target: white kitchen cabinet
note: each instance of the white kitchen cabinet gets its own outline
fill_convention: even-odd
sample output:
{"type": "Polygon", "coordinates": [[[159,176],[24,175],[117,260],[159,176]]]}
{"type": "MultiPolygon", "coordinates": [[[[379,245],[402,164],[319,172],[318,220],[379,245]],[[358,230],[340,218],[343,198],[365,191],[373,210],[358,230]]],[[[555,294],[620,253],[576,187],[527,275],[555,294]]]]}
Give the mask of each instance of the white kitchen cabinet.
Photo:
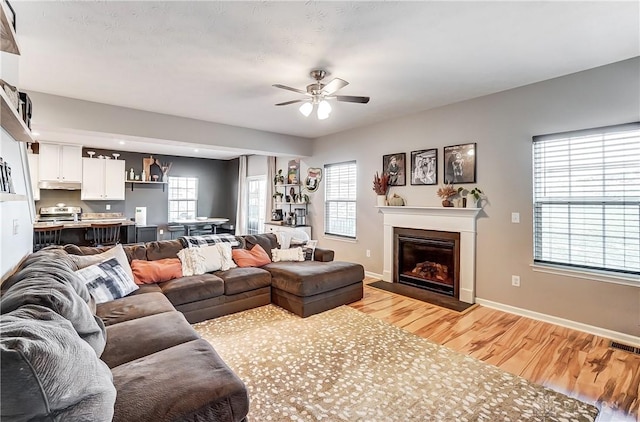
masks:
{"type": "Polygon", "coordinates": [[[82,158],[82,170],[83,174],[82,181],[81,200],[125,200],[125,160],[110,160],[102,159],[82,158]]]}
{"type": "Polygon", "coordinates": [[[82,147],[75,145],[67,145],[51,144],[40,142],[39,147],[39,181],[44,182],[57,182],[82,183],[82,147]]]}
{"type": "Polygon", "coordinates": [[[265,223],[265,232],[268,233],[285,232],[293,234],[297,231],[302,231],[306,233],[311,240],[311,226],[284,226],[282,225],[265,223]]]}
{"type": "Polygon", "coordinates": [[[39,177],[39,155],[35,154],[27,154],[31,183],[33,194],[34,200],[36,201],[40,200],[39,177]]]}

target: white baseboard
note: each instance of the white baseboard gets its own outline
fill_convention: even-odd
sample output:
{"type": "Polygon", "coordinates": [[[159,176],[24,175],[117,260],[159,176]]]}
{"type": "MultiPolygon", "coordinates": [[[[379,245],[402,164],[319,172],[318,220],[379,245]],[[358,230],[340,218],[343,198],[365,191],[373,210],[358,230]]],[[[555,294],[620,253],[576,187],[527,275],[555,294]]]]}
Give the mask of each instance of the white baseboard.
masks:
{"type": "Polygon", "coordinates": [[[640,347],[640,337],[635,336],[607,329],[586,324],[565,319],[520,308],[483,299],[476,297],[475,302],[480,305],[490,308],[525,317],[581,331],[617,341],[631,346],[640,347]]]}
{"type": "Polygon", "coordinates": [[[369,271],[365,271],[365,276],[373,278],[378,278],[376,279],[382,280],[383,278],[382,274],[374,273],[369,271]]]}

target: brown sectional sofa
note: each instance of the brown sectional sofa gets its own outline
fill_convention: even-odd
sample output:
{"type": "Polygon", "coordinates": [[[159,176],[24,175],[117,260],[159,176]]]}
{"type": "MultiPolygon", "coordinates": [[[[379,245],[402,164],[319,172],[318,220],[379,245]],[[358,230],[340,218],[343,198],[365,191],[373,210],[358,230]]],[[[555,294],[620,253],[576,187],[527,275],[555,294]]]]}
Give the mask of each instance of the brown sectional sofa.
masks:
{"type": "MultiPolygon", "coordinates": [[[[0,303],[2,315],[2,347],[1,420],[53,419],[107,421],[245,421],[249,406],[249,399],[245,385],[222,360],[209,343],[201,339],[189,324],[272,303],[304,317],[362,298],[364,271],[361,265],[333,261],[333,251],[316,249],[314,261],[271,263],[261,268],[238,268],[142,286],[129,296],[92,307],[89,294],[74,272],[74,264],[67,254],[97,254],[109,248],[91,248],[68,245],[63,249],[45,249],[29,256],[14,275],[2,285],[3,293],[0,303]],[[47,300],[28,290],[34,285],[44,284],[45,293],[58,288],[76,302],[70,309],[83,310],[84,324],[74,322],[80,316],[67,312],[60,318],[60,300],[47,300]],[[44,340],[43,348],[34,347],[46,338],[37,328],[55,317],[69,324],[65,329],[78,334],[68,335],[61,347],[48,347],[48,343],[55,344],[59,336],[44,340]],[[71,364],[61,368],[58,375],[49,365],[67,361],[71,364]],[[13,298],[26,296],[17,310],[13,298]],[[20,370],[24,359],[31,371],[20,370]],[[90,349],[84,332],[91,332],[90,349]],[[31,312],[32,302],[41,313],[31,312]],[[28,329],[33,325],[37,326],[32,336],[28,329]],[[87,306],[96,314],[84,312],[87,306]],[[38,352],[36,356],[29,356],[30,351],[38,352]]],[[[123,246],[128,258],[152,260],[176,257],[183,244],[175,240],[123,246]]],[[[271,249],[279,246],[273,234],[240,237],[241,247],[250,248],[259,243],[271,256],[271,249]]]]}
{"type": "MultiPolygon", "coordinates": [[[[224,271],[180,278],[161,283],[143,286],[133,294],[161,291],[178,311],[182,312],[190,324],[273,303],[303,317],[309,316],[362,298],[364,270],[360,264],[333,261],[333,251],[316,248],[313,261],[271,263],[259,268],[234,268],[224,271]]],[[[180,239],[151,242],[142,245],[124,245],[128,259],[156,260],[175,257],[184,246],[180,239]]],[[[276,236],[272,234],[238,236],[240,247],[250,249],[259,243],[271,258],[271,250],[279,247],[276,236]]],[[[67,244],[64,251],[77,255],[90,255],[104,252],[107,248],[81,247],[67,244]]]]}

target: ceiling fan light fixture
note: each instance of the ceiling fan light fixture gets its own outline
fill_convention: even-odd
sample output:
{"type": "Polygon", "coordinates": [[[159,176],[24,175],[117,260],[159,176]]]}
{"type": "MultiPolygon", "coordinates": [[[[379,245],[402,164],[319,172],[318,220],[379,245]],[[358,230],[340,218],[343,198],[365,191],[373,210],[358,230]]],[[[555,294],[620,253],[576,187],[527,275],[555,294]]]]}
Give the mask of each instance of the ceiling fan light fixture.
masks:
{"type": "Polygon", "coordinates": [[[332,109],[330,105],[326,100],[321,100],[318,105],[317,116],[319,120],[323,120],[329,117],[330,112],[331,113],[332,109]]]}
{"type": "Polygon", "coordinates": [[[307,117],[310,115],[313,109],[313,105],[309,102],[305,102],[305,103],[301,105],[299,109],[300,113],[307,117]]]}

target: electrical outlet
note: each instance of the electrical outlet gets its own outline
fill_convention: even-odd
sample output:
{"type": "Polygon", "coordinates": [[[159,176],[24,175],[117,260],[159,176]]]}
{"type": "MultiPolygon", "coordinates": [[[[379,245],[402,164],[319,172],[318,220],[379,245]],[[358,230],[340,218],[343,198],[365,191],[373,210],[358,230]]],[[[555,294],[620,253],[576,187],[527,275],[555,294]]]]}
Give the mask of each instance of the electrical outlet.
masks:
{"type": "Polygon", "coordinates": [[[111,208],[111,205],[110,204],[106,204],[106,209],[108,212],[111,208]]]}
{"type": "Polygon", "coordinates": [[[511,217],[511,222],[514,223],[520,223],[520,213],[518,212],[512,212],[511,217]]]}
{"type": "Polygon", "coordinates": [[[163,229],[160,229],[159,232],[160,235],[163,235],[164,231],[163,229]]]}
{"type": "Polygon", "coordinates": [[[512,286],[516,287],[520,287],[520,276],[514,275],[512,275],[512,286]]]}
{"type": "Polygon", "coordinates": [[[371,256],[371,252],[368,248],[366,251],[366,257],[370,258],[371,256]]]}
{"type": "Polygon", "coordinates": [[[12,228],[13,235],[17,235],[19,230],[19,228],[18,219],[14,219],[12,220],[12,224],[13,230],[12,228]]]}

